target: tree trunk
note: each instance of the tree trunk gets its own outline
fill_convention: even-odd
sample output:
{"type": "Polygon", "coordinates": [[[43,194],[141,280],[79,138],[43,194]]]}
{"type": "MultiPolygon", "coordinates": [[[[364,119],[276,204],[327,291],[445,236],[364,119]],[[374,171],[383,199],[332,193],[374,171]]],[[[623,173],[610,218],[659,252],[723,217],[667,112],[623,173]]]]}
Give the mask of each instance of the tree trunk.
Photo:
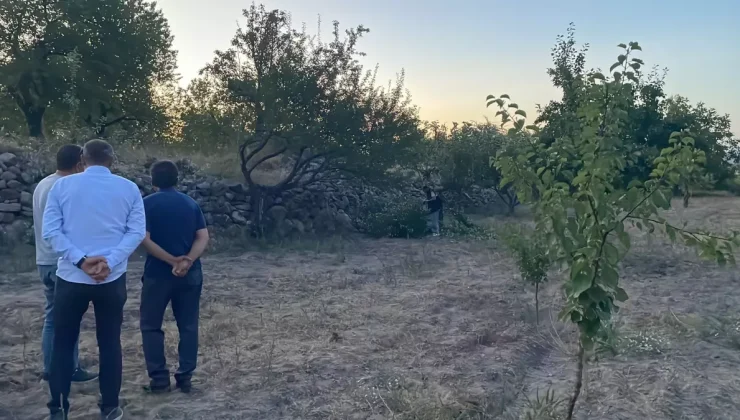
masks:
{"type": "Polygon", "coordinates": [[[567,412],[566,420],[572,420],[574,415],[574,410],[581,392],[583,381],[584,370],[585,352],[583,345],[579,341],[579,346],[578,359],[576,383],[575,387],[574,392],[569,402],[567,412]]]}
{"type": "Polygon", "coordinates": [[[29,132],[29,136],[43,139],[45,136],[43,130],[43,118],[46,108],[42,107],[33,107],[29,106],[22,108],[26,121],[29,132]]]}
{"type": "Polygon", "coordinates": [[[536,316],[536,326],[538,330],[539,328],[539,302],[538,298],[539,288],[539,282],[538,282],[536,283],[535,284],[535,296],[536,316]]]}
{"type": "Polygon", "coordinates": [[[263,218],[265,193],[261,187],[256,185],[252,184],[249,191],[251,212],[251,224],[252,234],[258,237],[264,237],[264,222],[263,218]]]}

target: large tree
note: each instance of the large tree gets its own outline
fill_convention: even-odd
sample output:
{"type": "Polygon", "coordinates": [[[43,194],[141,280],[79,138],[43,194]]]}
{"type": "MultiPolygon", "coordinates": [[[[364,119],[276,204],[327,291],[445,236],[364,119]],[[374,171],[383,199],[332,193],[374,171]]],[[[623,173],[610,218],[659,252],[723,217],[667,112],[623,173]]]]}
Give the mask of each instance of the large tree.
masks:
{"type": "Polygon", "coordinates": [[[75,118],[102,133],[107,126],[126,120],[148,121],[158,116],[161,110],[152,106],[152,90],[157,84],[172,80],[174,74],[176,53],[172,48],[172,38],[166,19],[153,3],[140,0],[3,0],[0,4],[0,82],[3,94],[10,96],[24,116],[30,136],[43,137],[44,117],[48,109],[72,110],[75,118]]]}
{"type": "MultiPolygon", "coordinates": [[[[262,208],[263,196],[276,195],[295,187],[309,187],[320,181],[325,181],[349,174],[367,177],[384,173],[411,153],[411,145],[422,137],[416,109],[410,105],[400,77],[396,85],[383,89],[376,87],[374,73],[365,71],[358,60],[357,42],[369,31],[362,26],[342,32],[335,21],[332,40],[327,43],[292,28],[289,16],[286,12],[254,5],[243,12],[246,22],[233,39],[231,49],[217,52],[214,61],[203,70],[203,75],[213,78],[227,94],[227,101],[238,106],[253,119],[247,126],[248,134],[240,146],[241,169],[249,188],[254,208],[262,208]],[[289,163],[285,174],[271,182],[261,182],[254,175],[269,160],[289,163]]],[[[260,212],[254,212],[257,225],[261,216],[260,212]]]]}

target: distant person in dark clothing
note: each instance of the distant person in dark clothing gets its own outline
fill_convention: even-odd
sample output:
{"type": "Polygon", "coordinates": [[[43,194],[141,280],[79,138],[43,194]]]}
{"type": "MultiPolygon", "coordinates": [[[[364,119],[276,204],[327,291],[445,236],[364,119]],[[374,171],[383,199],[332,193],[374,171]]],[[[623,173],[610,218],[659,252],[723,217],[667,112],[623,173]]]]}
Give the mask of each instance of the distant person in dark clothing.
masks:
{"type": "Polygon", "coordinates": [[[191,391],[191,378],[197,363],[198,343],[199,306],[203,280],[200,258],[208,245],[209,235],[201,208],[191,197],[179,192],[175,188],[178,182],[178,169],[172,161],[157,161],[151,168],[152,183],[157,192],[144,199],[146,218],[146,235],[143,244],[148,253],[143,278],[140,314],[140,327],[142,334],[144,355],[150,382],[146,390],[155,393],[170,391],[170,373],[167,367],[164,348],[163,316],[170,301],[179,332],[179,367],[175,375],[176,387],[186,394],[191,391]]]}
{"type": "Polygon", "coordinates": [[[428,228],[434,236],[440,236],[440,223],[443,206],[441,198],[433,193],[432,189],[428,186],[424,186],[424,191],[426,195],[426,203],[428,211],[427,222],[428,228]]]}

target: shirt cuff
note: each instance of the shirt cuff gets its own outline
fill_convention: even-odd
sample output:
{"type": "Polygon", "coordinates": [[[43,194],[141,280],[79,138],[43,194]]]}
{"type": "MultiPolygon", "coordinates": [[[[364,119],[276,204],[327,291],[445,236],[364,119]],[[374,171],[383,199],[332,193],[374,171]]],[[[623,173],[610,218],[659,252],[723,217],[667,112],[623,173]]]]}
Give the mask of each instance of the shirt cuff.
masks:
{"type": "Polygon", "coordinates": [[[74,265],[76,265],[80,260],[86,256],[84,252],[78,249],[73,249],[69,251],[68,260],[74,265]]]}

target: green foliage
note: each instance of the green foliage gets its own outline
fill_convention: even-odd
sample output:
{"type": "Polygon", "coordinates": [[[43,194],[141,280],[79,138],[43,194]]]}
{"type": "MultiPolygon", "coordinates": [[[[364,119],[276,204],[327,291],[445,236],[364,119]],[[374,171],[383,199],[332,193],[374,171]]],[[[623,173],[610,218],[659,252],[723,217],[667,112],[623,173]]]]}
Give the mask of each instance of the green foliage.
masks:
{"type": "Polygon", "coordinates": [[[541,285],[548,280],[548,271],[551,264],[548,247],[540,233],[519,224],[510,224],[503,228],[501,238],[514,257],[523,281],[535,286],[535,303],[536,321],[539,326],[539,290],[541,285]]]}
{"type": "MultiPolygon", "coordinates": [[[[335,178],[348,173],[369,178],[382,176],[398,162],[408,160],[413,144],[421,138],[417,110],[411,106],[403,88],[403,73],[399,76],[396,85],[384,90],[375,85],[375,72],[366,72],[358,60],[362,54],[357,48],[360,40],[369,30],[361,26],[342,32],[335,21],[332,40],[326,43],[292,28],[288,12],[253,5],[243,12],[246,22],[233,38],[231,50],[217,51],[213,61],[201,73],[212,79],[219,106],[229,115],[238,114],[237,122],[227,124],[227,129],[237,135],[247,132],[241,143],[242,172],[249,186],[266,190],[285,190],[335,178]],[[293,163],[286,176],[273,185],[260,184],[253,176],[254,171],[270,159],[282,159],[293,163]]],[[[225,116],[216,114],[217,121],[225,116]]]]}
{"type": "MultiPolygon", "coordinates": [[[[633,178],[645,179],[652,169],[652,161],[659,156],[661,150],[669,146],[668,140],[672,132],[689,131],[695,140],[695,147],[705,153],[707,161],[703,168],[708,175],[680,188],[684,195],[690,195],[690,188],[710,188],[714,183],[724,189],[737,172],[734,165],[740,155],[740,145],[730,131],[730,120],[728,115],[722,115],[702,103],[692,106],[687,99],[679,96],[667,98],[664,89],[665,70],[661,71],[655,68],[644,74],[646,66],[643,60],[626,53],[642,50],[638,43],[620,44],[623,50],[607,74],[617,71],[611,78],[623,78],[629,88],[622,92],[620,108],[628,114],[613,130],[621,137],[624,147],[631,151],[621,171],[622,175],[619,180],[626,187],[633,178]]],[[[579,135],[582,123],[578,113],[592,97],[589,76],[604,80],[604,73],[586,71],[585,62],[588,45],[578,49],[575,37],[575,28],[571,25],[566,36],[560,36],[552,52],[554,66],[547,70],[555,86],[562,89],[563,97],[558,101],[552,101],[540,109],[536,124],[542,125],[541,142],[549,144],[559,138],[579,135]]],[[[574,172],[580,170],[580,162],[568,162],[574,172]]]]}
{"type": "Polygon", "coordinates": [[[461,124],[454,123],[449,132],[444,125],[432,124],[427,128],[427,140],[418,144],[420,158],[417,161],[417,170],[427,183],[436,176],[440,179],[443,190],[461,193],[475,185],[485,188],[492,188],[512,214],[519,202],[513,189],[509,185],[501,186],[499,182],[501,178],[499,171],[491,164],[490,157],[502,152],[515,154],[517,142],[514,138],[505,136],[497,126],[491,123],[477,123],[465,122],[461,124]]]}
{"type": "Polygon", "coordinates": [[[491,229],[477,224],[472,221],[463,213],[451,209],[445,211],[444,221],[442,225],[441,235],[454,238],[464,238],[468,240],[473,240],[486,241],[496,238],[495,232],[491,229]]]}
{"type": "Polygon", "coordinates": [[[99,133],[112,124],[128,121],[142,121],[151,122],[162,117],[163,111],[152,103],[153,89],[159,84],[173,80],[176,53],[172,48],[172,39],[166,19],[153,3],[140,0],[101,0],[79,1],[45,0],[7,0],[0,3],[0,85],[4,94],[12,100],[24,116],[31,136],[43,136],[43,122],[47,110],[55,114],[52,118],[68,119],[69,110],[77,111],[79,123],[96,128],[99,133]]]}
{"type": "Polygon", "coordinates": [[[380,200],[370,201],[364,204],[361,213],[360,222],[358,227],[360,231],[376,238],[421,238],[427,234],[427,213],[422,205],[421,199],[399,199],[393,200],[380,200]]]}
{"type": "Polygon", "coordinates": [[[548,254],[548,248],[537,232],[518,224],[510,224],[503,229],[501,237],[508,248],[514,256],[522,278],[526,282],[532,285],[538,285],[547,281],[547,275],[550,264],[548,254]]]}
{"type": "Polygon", "coordinates": [[[531,203],[536,217],[536,229],[544,235],[551,256],[568,270],[569,275],[565,285],[567,303],[560,318],[572,320],[580,329],[583,348],[590,349],[606,321],[619,309],[617,303],[625,301],[628,296],[619,283],[618,265],[630,248],[631,240],[625,225],[629,222],[639,229],[652,232],[657,228],[662,229],[672,241],[681,240],[687,245],[697,247],[701,256],[713,259],[721,264],[734,261],[733,251],[737,236],[721,237],[701,232],[688,231],[670,224],[661,216],[661,211],[670,209],[672,190],[694,174],[706,161],[705,153],[695,148],[695,140],[686,132],[674,132],[668,140],[669,145],[653,160],[651,172],[646,179],[634,179],[625,188],[620,181],[622,172],[635,152],[622,140],[620,128],[628,122],[634,84],[639,83],[639,74],[630,63],[637,62],[630,57],[641,47],[636,43],[629,43],[620,55],[618,69],[610,79],[592,71],[582,81],[585,97],[576,110],[579,123],[578,129],[549,143],[536,142],[520,156],[500,156],[495,163],[504,176],[503,182],[513,182],[523,201],[531,203]],[[568,162],[581,162],[576,171],[568,162]]]}

